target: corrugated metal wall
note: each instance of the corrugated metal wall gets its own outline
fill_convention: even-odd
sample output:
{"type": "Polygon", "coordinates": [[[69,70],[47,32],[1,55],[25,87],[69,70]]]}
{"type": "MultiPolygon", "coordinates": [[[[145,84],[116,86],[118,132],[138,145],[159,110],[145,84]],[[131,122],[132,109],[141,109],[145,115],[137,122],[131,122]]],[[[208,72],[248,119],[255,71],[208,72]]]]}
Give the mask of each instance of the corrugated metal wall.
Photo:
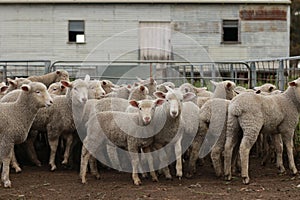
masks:
{"type": "Polygon", "coordinates": [[[198,61],[239,60],[289,56],[289,5],[264,5],[212,4],[94,4],[0,4],[0,59],[48,59],[53,61],[58,60],[82,60],[87,59],[92,60],[139,59],[139,29],[140,22],[169,22],[172,30],[171,35],[171,47],[175,58],[198,61]],[[241,42],[237,44],[221,44],[222,36],[222,19],[240,19],[240,34],[241,42]],[[81,44],[68,43],[68,20],[85,20],[85,28],[86,44],[81,44]]]}

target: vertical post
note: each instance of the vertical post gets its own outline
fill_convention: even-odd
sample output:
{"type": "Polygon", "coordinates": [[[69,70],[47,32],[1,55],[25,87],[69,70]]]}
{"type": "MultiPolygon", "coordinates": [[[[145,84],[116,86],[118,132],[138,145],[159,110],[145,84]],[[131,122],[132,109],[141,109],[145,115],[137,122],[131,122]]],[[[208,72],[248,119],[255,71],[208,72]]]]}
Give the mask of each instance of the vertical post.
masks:
{"type": "Polygon", "coordinates": [[[254,88],[255,87],[257,83],[257,79],[256,68],[255,62],[251,62],[250,64],[250,68],[251,78],[250,88],[254,88]]]}
{"type": "Polygon", "coordinates": [[[212,65],[212,69],[211,76],[213,81],[216,81],[216,73],[215,64],[212,65]]]}
{"type": "Polygon", "coordinates": [[[233,64],[230,64],[230,76],[232,82],[233,80],[236,84],[237,82],[235,78],[235,75],[233,67],[233,64]]]}
{"type": "Polygon", "coordinates": [[[45,66],[44,73],[46,74],[50,72],[51,61],[45,61],[45,66]]]}
{"type": "Polygon", "coordinates": [[[3,79],[7,84],[7,65],[6,63],[3,67],[3,79]]]}
{"type": "Polygon", "coordinates": [[[152,61],[150,64],[150,78],[152,78],[152,61]]]}
{"type": "Polygon", "coordinates": [[[186,67],[187,66],[183,65],[183,70],[184,82],[185,84],[186,78],[186,67]]]}
{"type": "Polygon", "coordinates": [[[284,91],[285,82],[284,79],[284,65],[283,60],[281,60],[279,61],[278,76],[278,82],[279,90],[284,91]]]}
{"type": "Polygon", "coordinates": [[[195,66],[191,65],[191,83],[193,86],[194,82],[194,67],[195,66]]]}

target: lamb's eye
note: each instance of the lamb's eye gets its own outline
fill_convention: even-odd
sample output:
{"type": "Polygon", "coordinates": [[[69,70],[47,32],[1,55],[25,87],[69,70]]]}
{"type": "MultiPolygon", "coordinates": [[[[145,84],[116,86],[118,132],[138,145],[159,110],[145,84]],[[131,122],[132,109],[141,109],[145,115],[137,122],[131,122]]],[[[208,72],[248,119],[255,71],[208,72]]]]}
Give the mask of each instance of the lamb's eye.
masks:
{"type": "Polygon", "coordinates": [[[38,90],[35,92],[38,94],[42,93],[38,90]]]}
{"type": "Polygon", "coordinates": [[[139,108],[139,110],[142,110],[142,108],[139,108]]]}

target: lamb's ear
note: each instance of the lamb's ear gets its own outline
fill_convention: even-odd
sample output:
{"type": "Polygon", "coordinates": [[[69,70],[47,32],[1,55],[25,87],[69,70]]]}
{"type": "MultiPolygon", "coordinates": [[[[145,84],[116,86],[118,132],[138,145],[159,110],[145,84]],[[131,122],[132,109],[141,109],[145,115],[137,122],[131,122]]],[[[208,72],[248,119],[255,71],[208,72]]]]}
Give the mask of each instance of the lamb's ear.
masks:
{"type": "Polygon", "coordinates": [[[289,86],[296,87],[297,85],[298,84],[294,81],[290,82],[289,81],[289,86]]]}
{"type": "Polygon", "coordinates": [[[85,82],[89,82],[90,81],[90,77],[87,73],[84,80],[85,82]]]}
{"type": "Polygon", "coordinates": [[[260,90],[260,87],[255,87],[252,89],[256,91],[260,90]]]}
{"type": "Polygon", "coordinates": [[[142,91],[142,93],[145,89],[145,86],[141,85],[140,87],[140,91],[142,91]]]}
{"type": "Polygon", "coordinates": [[[272,86],[269,88],[269,92],[272,92],[275,88],[272,86]]]}
{"type": "Polygon", "coordinates": [[[8,78],[7,79],[9,84],[15,86],[17,86],[17,82],[15,80],[8,78]]]}
{"type": "Polygon", "coordinates": [[[165,101],[164,99],[156,99],[155,102],[156,106],[162,105],[165,101]]]}
{"type": "Polygon", "coordinates": [[[138,108],[139,103],[135,100],[131,100],[130,102],[129,100],[129,104],[134,107],[138,108]]]}
{"type": "Polygon", "coordinates": [[[26,92],[30,91],[30,87],[31,88],[29,85],[25,84],[24,83],[21,87],[22,90],[26,92]]]}
{"type": "Polygon", "coordinates": [[[164,93],[160,91],[157,91],[152,94],[158,98],[165,99],[166,97],[166,93],[164,93]]]}
{"type": "Polygon", "coordinates": [[[61,84],[66,87],[72,87],[72,83],[68,81],[62,80],[61,79],[61,84]]]}
{"type": "Polygon", "coordinates": [[[210,80],[210,81],[215,87],[218,83],[212,80],[210,80]]]}
{"type": "Polygon", "coordinates": [[[60,74],[62,72],[60,70],[56,70],[56,74],[60,74]]]}
{"type": "Polygon", "coordinates": [[[189,101],[196,97],[196,95],[194,93],[190,92],[183,94],[183,100],[185,101],[189,101]]]}
{"type": "Polygon", "coordinates": [[[104,79],[101,83],[102,85],[106,85],[107,83],[104,79]]]}
{"type": "Polygon", "coordinates": [[[232,85],[229,81],[226,85],[227,90],[228,89],[232,87],[232,85]]]}
{"type": "Polygon", "coordinates": [[[0,90],[2,94],[4,92],[8,89],[8,86],[4,85],[6,86],[2,86],[0,90]]]}
{"type": "Polygon", "coordinates": [[[143,82],[144,81],[140,78],[136,76],[136,78],[139,82],[143,82]]]}

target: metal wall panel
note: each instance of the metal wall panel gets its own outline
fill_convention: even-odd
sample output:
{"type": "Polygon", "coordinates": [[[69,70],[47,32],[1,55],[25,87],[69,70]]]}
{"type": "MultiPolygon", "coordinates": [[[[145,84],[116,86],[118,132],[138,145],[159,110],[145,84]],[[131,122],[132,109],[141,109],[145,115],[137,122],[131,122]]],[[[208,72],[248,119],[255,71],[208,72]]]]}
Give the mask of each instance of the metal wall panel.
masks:
{"type": "Polygon", "coordinates": [[[53,61],[58,60],[80,60],[89,59],[100,60],[131,59],[135,60],[139,58],[139,22],[170,22],[172,31],[171,36],[172,51],[180,57],[185,59],[198,61],[213,60],[236,60],[272,57],[281,57],[289,55],[289,5],[283,5],[267,4],[262,6],[231,4],[0,4],[0,59],[48,59],[53,61]],[[255,20],[255,18],[240,20],[240,11],[245,10],[252,10],[258,8],[278,10],[287,15],[286,20],[273,20],[255,20]],[[235,44],[222,44],[222,19],[239,19],[240,23],[240,32],[241,43],[235,44]],[[86,44],[80,44],[68,43],[68,20],[85,20],[85,28],[86,44]]]}

